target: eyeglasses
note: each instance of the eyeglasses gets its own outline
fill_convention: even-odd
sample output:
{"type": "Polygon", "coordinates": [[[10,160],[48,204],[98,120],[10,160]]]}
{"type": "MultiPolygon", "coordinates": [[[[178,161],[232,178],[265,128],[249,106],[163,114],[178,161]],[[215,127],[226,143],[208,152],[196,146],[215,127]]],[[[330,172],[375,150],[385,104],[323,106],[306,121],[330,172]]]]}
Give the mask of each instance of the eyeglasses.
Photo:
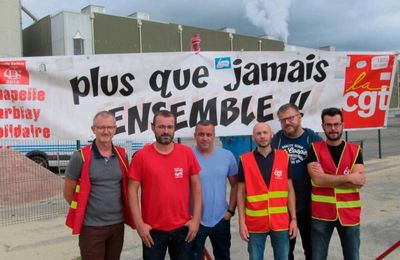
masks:
{"type": "Polygon", "coordinates": [[[154,127],[158,128],[156,129],[165,130],[172,130],[176,127],[173,125],[158,125],[154,127]]]}
{"type": "Polygon", "coordinates": [[[281,124],[286,123],[286,121],[289,121],[290,123],[293,122],[296,117],[297,116],[301,114],[298,114],[300,113],[296,114],[295,115],[280,119],[279,120],[281,124]]]}
{"type": "Polygon", "coordinates": [[[325,123],[322,125],[326,128],[332,129],[335,128],[339,128],[343,125],[342,121],[341,123],[332,123],[334,124],[329,123],[325,123]]]}
{"type": "Polygon", "coordinates": [[[111,131],[112,131],[116,129],[116,126],[94,126],[95,128],[101,131],[106,131],[104,130],[111,131]]]}

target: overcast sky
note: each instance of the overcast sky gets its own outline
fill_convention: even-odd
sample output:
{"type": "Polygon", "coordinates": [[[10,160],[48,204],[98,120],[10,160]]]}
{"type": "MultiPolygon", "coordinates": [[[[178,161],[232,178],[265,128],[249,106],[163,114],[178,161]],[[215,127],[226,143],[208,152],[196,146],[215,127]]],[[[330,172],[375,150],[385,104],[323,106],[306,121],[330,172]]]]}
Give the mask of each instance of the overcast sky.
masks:
{"type": "MultiPolygon", "coordinates": [[[[238,34],[257,36],[269,34],[286,41],[288,44],[314,48],[330,45],[341,51],[400,51],[400,0],[394,0],[203,0],[199,1],[187,0],[72,0],[66,1],[44,0],[21,0],[22,4],[39,19],[47,15],[53,15],[63,10],[79,12],[82,8],[90,4],[105,6],[107,14],[126,16],[135,12],[147,12],[152,20],[187,25],[211,29],[218,29],[224,27],[230,27],[235,28],[238,34]]],[[[27,26],[33,22],[23,13],[23,26],[27,26]]]]}

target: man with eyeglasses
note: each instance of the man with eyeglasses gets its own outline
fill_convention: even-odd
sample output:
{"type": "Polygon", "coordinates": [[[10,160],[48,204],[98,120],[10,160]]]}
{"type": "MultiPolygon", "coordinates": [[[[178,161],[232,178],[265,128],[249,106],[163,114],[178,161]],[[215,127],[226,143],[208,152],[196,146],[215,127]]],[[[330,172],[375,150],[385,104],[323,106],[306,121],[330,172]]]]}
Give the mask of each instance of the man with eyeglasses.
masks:
{"type": "Polygon", "coordinates": [[[125,149],[112,144],[112,140],[116,130],[116,120],[113,114],[107,111],[101,111],[95,115],[91,129],[97,138],[92,143],[73,153],[66,170],[65,175],[64,197],[70,206],[65,224],[71,228],[73,234],[79,234],[79,246],[82,259],[88,260],[107,259],[120,259],[124,238],[124,222],[134,228],[133,218],[127,201],[128,165],[125,149]]]}
{"type": "Polygon", "coordinates": [[[343,115],[340,109],[332,107],[324,109],[321,114],[322,126],[327,140],[313,143],[309,153],[309,162],[307,166],[312,182],[312,201],[311,205],[312,215],[311,231],[312,243],[312,258],[318,260],[327,259],[329,244],[334,228],[336,228],[340,238],[341,242],[344,260],[356,260],[360,259],[359,253],[360,241],[360,226],[361,204],[359,190],[365,183],[364,167],[362,155],[360,146],[352,143],[346,142],[341,139],[343,132],[343,115]]]}
{"type": "Polygon", "coordinates": [[[152,126],[156,141],[152,144],[147,145],[137,152],[132,159],[129,171],[129,201],[139,236],[142,240],[143,259],[155,260],[164,259],[168,248],[170,259],[191,259],[191,242],[195,237],[199,228],[202,203],[202,194],[199,174],[200,166],[191,148],[177,143],[173,142],[176,122],[175,116],[170,111],[162,110],[154,114],[152,126]],[[141,192],[141,202],[139,206],[139,188],[141,192]],[[192,199],[192,213],[190,209],[190,199],[192,199]]]}
{"type": "MultiPolygon", "coordinates": [[[[311,260],[311,240],[310,236],[311,228],[311,212],[310,208],[311,200],[311,185],[310,178],[307,172],[307,154],[312,142],[319,141],[323,139],[311,129],[302,127],[302,117],[303,115],[295,104],[288,103],[281,106],[278,110],[277,115],[281,125],[281,129],[274,136],[271,144],[274,148],[286,150],[289,155],[290,164],[289,165],[293,184],[296,196],[296,215],[294,219],[297,220],[297,226],[300,232],[305,258],[307,260],[311,260]]],[[[290,240],[289,260],[294,260],[293,254],[296,242],[296,237],[290,240]]]]}

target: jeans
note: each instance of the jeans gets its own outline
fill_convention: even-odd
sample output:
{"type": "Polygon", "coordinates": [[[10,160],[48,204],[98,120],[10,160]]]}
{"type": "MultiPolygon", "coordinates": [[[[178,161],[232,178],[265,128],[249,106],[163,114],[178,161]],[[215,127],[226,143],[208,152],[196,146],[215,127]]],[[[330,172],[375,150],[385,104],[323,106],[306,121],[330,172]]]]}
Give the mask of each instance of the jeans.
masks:
{"type": "Polygon", "coordinates": [[[109,260],[116,260],[120,259],[120,255],[123,247],[124,235],[124,223],[105,226],[83,226],[81,232],[79,236],[79,244],[81,256],[83,260],[96,260],[100,259],[109,260]]]}
{"type": "Polygon", "coordinates": [[[339,220],[333,221],[325,221],[314,219],[312,219],[311,226],[312,250],[312,259],[319,260],[327,259],[329,244],[334,228],[336,227],[338,233],[341,241],[343,256],[344,260],[359,260],[360,236],[360,225],[352,226],[342,226],[339,220]]]}
{"type": "Polygon", "coordinates": [[[184,226],[183,227],[170,231],[150,230],[150,234],[155,244],[150,248],[143,243],[142,242],[143,252],[143,260],[163,260],[165,257],[167,249],[171,260],[188,260],[192,258],[190,257],[191,251],[191,243],[186,242],[185,239],[188,232],[188,227],[184,226]]]}
{"type": "Polygon", "coordinates": [[[193,240],[192,245],[192,260],[198,260],[202,259],[204,248],[205,242],[208,236],[209,237],[213,248],[213,253],[215,260],[229,260],[230,258],[231,235],[230,230],[230,221],[223,218],[213,227],[208,227],[201,225],[195,239],[193,240]]]}
{"type": "Polygon", "coordinates": [[[282,231],[270,231],[266,233],[250,233],[250,240],[248,244],[248,249],[250,260],[264,260],[264,252],[266,239],[269,234],[272,246],[275,260],[287,260],[289,252],[289,234],[287,230],[282,231]]]}
{"type": "MultiPolygon", "coordinates": [[[[308,211],[304,212],[297,212],[296,214],[298,230],[299,230],[305,257],[306,260],[310,260],[312,259],[311,254],[312,256],[311,243],[311,213],[308,211]]],[[[295,247],[296,242],[296,238],[290,240],[289,260],[294,260],[294,256],[293,254],[295,247]]]]}

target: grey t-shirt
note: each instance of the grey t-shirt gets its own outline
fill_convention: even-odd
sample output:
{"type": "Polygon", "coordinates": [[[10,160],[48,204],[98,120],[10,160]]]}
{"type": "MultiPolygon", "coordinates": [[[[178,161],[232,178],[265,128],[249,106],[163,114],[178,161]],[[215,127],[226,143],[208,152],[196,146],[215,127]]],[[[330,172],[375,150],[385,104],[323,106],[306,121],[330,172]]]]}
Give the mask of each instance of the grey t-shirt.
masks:
{"type": "MultiPolygon", "coordinates": [[[[112,155],[109,159],[102,156],[99,152],[94,142],[93,141],[91,163],[89,169],[89,173],[91,185],[90,193],[84,220],[84,225],[91,226],[103,226],[115,224],[123,222],[123,209],[121,192],[122,188],[122,173],[116,153],[114,149],[112,155]]],[[[65,176],[70,179],[75,180],[79,180],[81,173],[83,162],[80,152],[76,150],[73,154],[66,169],[65,176]]]]}

